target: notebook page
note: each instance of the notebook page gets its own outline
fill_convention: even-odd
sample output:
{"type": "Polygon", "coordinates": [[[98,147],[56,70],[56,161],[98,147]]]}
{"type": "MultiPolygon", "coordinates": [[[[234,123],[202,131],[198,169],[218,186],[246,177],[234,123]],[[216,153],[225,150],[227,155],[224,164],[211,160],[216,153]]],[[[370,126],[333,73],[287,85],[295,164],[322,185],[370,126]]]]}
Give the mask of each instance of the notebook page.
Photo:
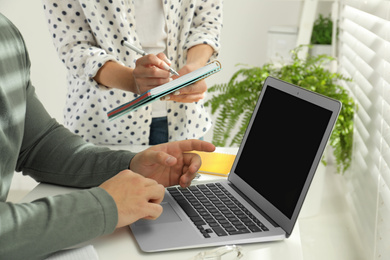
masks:
{"type": "Polygon", "coordinates": [[[79,248],[62,250],[57,252],[45,259],[48,260],[87,260],[85,259],[92,260],[99,260],[98,254],[97,253],[95,249],[92,245],[89,245],[79,248]]]}

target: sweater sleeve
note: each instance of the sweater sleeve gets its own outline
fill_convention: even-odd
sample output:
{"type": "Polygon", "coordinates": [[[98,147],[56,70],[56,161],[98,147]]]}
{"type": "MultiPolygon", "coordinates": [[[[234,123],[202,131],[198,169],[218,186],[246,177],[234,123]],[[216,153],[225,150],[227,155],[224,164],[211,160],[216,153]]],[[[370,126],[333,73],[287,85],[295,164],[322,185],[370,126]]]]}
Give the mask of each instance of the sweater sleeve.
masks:
{"type": "Polygon", "coordinates": [[[121,170],[128,169],[131,159],[135,154],[125,150],[114,151],[104,147],[98,147],[90,143],[86,143],[81,137],[72,133],[63,126],[57,123],[55,119],[51,118],[35,94],[34,88],[29,82],[26,92],[26,106],[25,129],[22,144],[16,169],[32,177],[39,182],[44,182],[68,186],[84,188],[96,186],[115,175],[121,170]]]}
{"type": "Polygon", "coordinates": [[[0,175],[0,259],[42,259],[51,253],[59,250],[102,235],[110,233],[114,230],[118,220],[118,213],[114,200],[105,190],[95,186],[116,174],[123,169],[127,169],[134,154],[128,151],[111,151],[106,148],[100,148],[86,143],[79,137],[71,133],[64,127],[51,118],[39,101],[30,80],[30,63],[22,37],[10,21],[0,14],[0,56],[4,57],[0,61],[0,175]],[[13,203],[5,202],[12,176],[15,169],[31,176],[39,181],[77,187],[95,187],[80,191],[69,194],[43,198],[30,203],[13,203]]]}
{"type": "Polygon", "coordinates": [[[117,223],[118,216],[115,203],[110,195],[104,190],[100,188],[92,188],[92,189],[75,192],[69,194],[43,198],[29,203],[22,203],[18,204],[8,203],[0,203],[0,259],[41,259],[46,258],[49,254],[67,247],[89,240],[93,238],[113,232],[117,223]]]}
{"type": "Polygon", "coordinates": [[[0,202],[0,259],[43,259],[49,254],[64,248],[113,232],[118,220],[118,212],[113,198],[104,190],[96,186],[113,176],[123,169],[127,169],[134,154],[127,151],[112,151],[103,147],[99,147],[86,143],[79,137],[73,134],[50,117],[36,96],[32,85],[28,84],[26,91],[26,113],[24,127],[24,134],[17,163],[17,170],[33,177],[37,181],[81,188],[96,187],[65,195],[43,198],[30,203],[21,203],[17,204],[0,202]]]}

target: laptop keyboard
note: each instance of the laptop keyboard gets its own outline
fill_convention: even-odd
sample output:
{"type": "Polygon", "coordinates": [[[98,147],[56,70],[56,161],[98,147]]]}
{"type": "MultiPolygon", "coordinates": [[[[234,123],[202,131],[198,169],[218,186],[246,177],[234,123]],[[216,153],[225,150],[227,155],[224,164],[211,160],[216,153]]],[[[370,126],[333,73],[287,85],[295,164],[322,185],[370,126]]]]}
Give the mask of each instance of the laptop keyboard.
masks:
{"type": "Polygon", "coordinates": [[[179,204],[206,239],[210,238],[212,233],[218,236],[222,236],[268,231],[268,228],[262,223],[252,214],[219,183],[211,183],[192,186],[187,188],[175,187],[171,187],[167,189],[173,197],[179,204]]]}

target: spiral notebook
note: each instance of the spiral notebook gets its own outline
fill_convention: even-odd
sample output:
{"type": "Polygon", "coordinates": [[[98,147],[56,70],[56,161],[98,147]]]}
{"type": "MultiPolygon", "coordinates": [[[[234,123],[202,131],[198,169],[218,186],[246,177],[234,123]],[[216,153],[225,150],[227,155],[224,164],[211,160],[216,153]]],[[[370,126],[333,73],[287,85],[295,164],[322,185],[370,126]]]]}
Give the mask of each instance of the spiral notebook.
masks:
{"type": "Polygon", "coordinates": [[[221,65],[219,61],[213,61],[203,67],[191,72],[176,79],[172,81],[155,88],[149,90],[143,93],[138,97],[131,101],[121,105],[115,108],[107,113],[109,119],[111,120],[133,111],[138,109],[155,101],[186,86],[190,85],[215,73],[221,70],[221,65]]]}

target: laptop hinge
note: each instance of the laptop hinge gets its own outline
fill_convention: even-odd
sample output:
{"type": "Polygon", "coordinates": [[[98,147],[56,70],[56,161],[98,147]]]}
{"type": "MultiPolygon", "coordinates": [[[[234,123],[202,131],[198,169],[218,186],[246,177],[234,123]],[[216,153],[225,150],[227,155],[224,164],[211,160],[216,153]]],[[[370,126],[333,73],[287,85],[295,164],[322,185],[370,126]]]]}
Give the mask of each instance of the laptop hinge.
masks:
{"type": "Polygon", "coordinates": [[[228,185],[233,189],[243,198],[257,211],[268,221],[275,227],[281,227],[274,221],[262,210],[252,201],[243,193],[237,188],[236,189],[235,185],[230,182],[228,182],[228,185]]]}

